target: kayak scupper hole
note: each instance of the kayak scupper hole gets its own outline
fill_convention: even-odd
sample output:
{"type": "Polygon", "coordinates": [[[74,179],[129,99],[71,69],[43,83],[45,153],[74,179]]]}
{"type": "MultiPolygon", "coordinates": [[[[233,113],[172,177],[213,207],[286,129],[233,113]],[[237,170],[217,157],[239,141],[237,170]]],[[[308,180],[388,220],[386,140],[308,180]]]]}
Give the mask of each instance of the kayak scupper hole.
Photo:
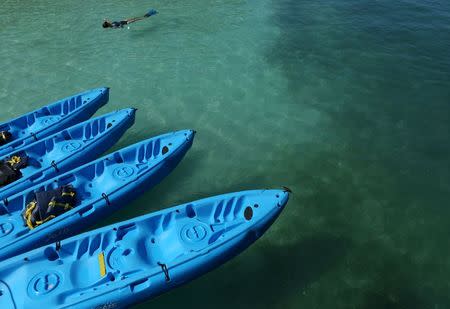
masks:
{"type": "Polygon", "coordinates": [[[254,208],[258,208],[260,206],[258,204],[254,204],[254,208]]]}
{"type": "Polygon", "coordinates": [[[178,209],[176,209],[176,213],[180,213],[180,210],[178,209]]]}
{"type": "Polygon", "coordinates": [[[116,152],[115,154],[114,152],[114,159],[116,163],[122,163],[124,162],[122,157],[121,157],[120,153],[116,152]]]}
{"type": "Polygon", "coordinates": [[[244,214],[244,218],[248,221],[252,219],[253,215],[253,209],[249,206],[248,205],[245,209],[244,214]]]}
{"type": "Polygon", "coordinates": [[[276,194],[276,198],[279,198],[279,194],[276,194]]]}
{"type": "Polygon", "coordinates": [[[155,238],[151,238],[151,243],[154,244],[155,242],[155,238]]]}
{"type": "Polygon", "coordinates": [[[71,138],[70,134],[66,131],[62,131],[61,133],[63,136],[64,140],[70,140],[71,138]]]}
{"type": "Polygon", "coordinates": [[[49,261],[54,261],[58,259],[59,257],[58,253],[56,251],[53,247],[48,247],[44,250],[44,254],[49,261]]]}
{"type": "Polygon", "coordinates": [[[112,120],[112,122],[115,122],[115,120],[112,120]]]}
{"type": "Polygon", "coordinates": [[[115,276],[113,274],[109,273],[108,276],[110,281],[115,281],[115,276]]]}
{"type": "Polygon", "coordinates": [[[124,256],[128,256],[131,252],[131,250],[130,249],[126,249],[122,254],[124,256]]]}
{"type": "Polygon", "coordinates": [[[169,150],[170,149],[166,146],[165,145],[162,149],[162,155],[166,154],[169,150]]]}
{"type": "Polygon", "coordinates": [[[91,189],[93,187],[92,183],[89,183],[88,185],[91,189]]]}
{"type": "Polygon", "coordinates": [[[196,215],[196,213],[192,205],[190,204],[186,206],[186,215],[190,218],[194,218],[196,215]]]}
{"type": "Polygon", "coordinates": [[[112,125],[112,123],[108,123],[107,126],[107,128],[110,128],[112,125]]]}
{"type": "Polygon", "coordinates": [[[167,144],[170,146],[172,146],[172,143],[167,144]]]}

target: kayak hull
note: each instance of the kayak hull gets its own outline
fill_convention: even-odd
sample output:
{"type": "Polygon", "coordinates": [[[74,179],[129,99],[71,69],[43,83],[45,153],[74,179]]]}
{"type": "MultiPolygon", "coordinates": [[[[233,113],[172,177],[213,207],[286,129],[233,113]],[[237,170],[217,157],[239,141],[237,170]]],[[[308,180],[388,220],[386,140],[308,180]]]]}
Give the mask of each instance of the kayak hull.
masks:
{"type": "Polygon", "coordinates": [[[8,233],[0,234],[0,261],[23,252],[51,243],[76,234],[125,205],[144,192],[157,184],[172,171],[181,160],[192,145],[194,134],[192,130],[184,130],[154,137],[117,151],[26,190],[10,198],[7,206],[0,202],[0,212],[0,225],[8,227],[8,233]],[[73,209],[31,230],[24,225],[24,221],[21,215],[27,204],[33,199],[36,192],[55,189],[67,185],[72,185],[77,193],[78,202],[73,209]],[[169,150],[163,154],[164,146],[169,150]]]}
{"type": "MultiPolygon", "coordinates": [[[[29,159],[30,163],[21,171],[23,175],[17,180],[0,188],[0,200],[4,201],[13,195],[34,185],[95,159],[115,144],[129,127],[133,125],[135,117],[135,109],[130,108],[111,113],[91,119],[66,129],[44,139],[31,144],[12,154],[15,155],[26,155],[29,159]]],[[[5,160],[10,156],[2,156],[0,160],[5,160]]]]}
{"type": "Polygon", "coordinates": [[[36,141],[47,137],[50,135],[88,119],[101,107],[107,103],[109,99],[109,88],[103,87],[82,92],[50,104],[16,118],[0,124],[0,131],[9,131],[12,135],[12,141],[4,145],[0,146],[0,156],[6,155],[13,152],[18,151],[22,148],[36,141]]]}
{"type": "Polygon", "coordinates": [[[219,266],[244,250],[263,234],[279,215],[288,201],[289,193],[285,190],[255,190],[222,195],[181,205],[91,231],[62,241],[59,245],[44,246],[0,263],[0,278],[7,295],[3,301],[16,304],[12,308],[30,308],[44,304],[53,308],[121,308],[152,298],[198,277],[219,266]]]}

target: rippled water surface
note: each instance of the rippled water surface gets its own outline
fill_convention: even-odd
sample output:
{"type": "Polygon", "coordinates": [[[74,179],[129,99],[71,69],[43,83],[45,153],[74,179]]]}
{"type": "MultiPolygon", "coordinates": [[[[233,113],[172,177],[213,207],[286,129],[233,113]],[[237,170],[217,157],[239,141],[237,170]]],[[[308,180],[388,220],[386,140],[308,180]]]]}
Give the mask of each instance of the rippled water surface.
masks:
{"type": "Polygon", "coordinates": [[[1,121],[16,116],[53,100],[86,89],[105,85],[111,87],[110,102],[98,114],[129,106],[138,107],[136,123],[113,149],[119,148],[163,132],[186,128],[196,129],[198,133],[193,147],[177,169],[157,187],[97,225],[100,226],[206,196],[244,189],[287,186],[295,192],[285,211],[263,238],[237,258],[202,278],[136,308],[324,308],[450,308],[449,286],[450,266],[448,239],[450,232],[450,1],[267,0],[121,1],[114,0],[96,1],[2,0],[0,7],[0,91],[1,121]],[[120,30],[105,30],[100,27],[103,17],[114,19],[144,14],[152,6],[160,11],[159,15],[120,30]]]}

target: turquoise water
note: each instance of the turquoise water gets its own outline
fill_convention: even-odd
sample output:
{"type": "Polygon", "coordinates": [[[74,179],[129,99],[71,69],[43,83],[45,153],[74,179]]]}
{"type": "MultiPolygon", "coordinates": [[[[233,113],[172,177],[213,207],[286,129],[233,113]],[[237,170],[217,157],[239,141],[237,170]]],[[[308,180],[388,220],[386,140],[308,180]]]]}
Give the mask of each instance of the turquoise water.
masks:
{"type": "Polygon", "coordinates": [[[150,136],[177,129],[192,128],[198,131],[194,145],[182,163],[164,182],[119,212],[101,222],[99,226],[210,195],[251,188],[288,186],[295,192],[286,210],[263,238],[241,255],[217,270],[179,289],[136,307],[233,308],[450,308],[448,281],[450,274],[449,222],[450,178],[450,3],[446,1],[267,0],[253,1],[132,1],[32,1],[3,0],[0,6],[0,86],[1,121],[20,114],[53,100],[86,89],[105,85],[111,87],[111,101],[99,113],[130,106],[139,108],[135,124],[114,148],[119,148],[150,136]],[[159,15],[121,30],[105,30],[100,27],[103,17],[115,19],[143,14],[150,7],[158,8],[159,15]]]}

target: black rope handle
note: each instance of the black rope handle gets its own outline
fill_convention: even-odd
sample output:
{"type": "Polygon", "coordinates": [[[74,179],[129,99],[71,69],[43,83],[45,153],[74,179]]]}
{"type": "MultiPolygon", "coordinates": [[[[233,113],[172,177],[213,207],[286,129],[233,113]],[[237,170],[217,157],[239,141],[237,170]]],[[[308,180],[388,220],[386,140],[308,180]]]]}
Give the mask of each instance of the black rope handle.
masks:
{"type": "Polygon", "coordinates": [[[59,170],[56,163],[54,162],[56,161],[52,161],[51,164],[51,166],[56,170],[54,171],[59,172],[59,170]]]}
{"type": "Polygon", "coordinates": [[[107,194],[106,193],[102,193],[102,198],[104,198],[108,206],[112,204],[111,203],[107,194]]]}
{"type": "Polygon", "coordinates": [[[32,132],[30,133],[32,137],[33,137],[35,141],[38,141],[38,139],[35,133],[32,132]]]}
{"type": "Polygon", "coordinates": [[[166,282],[169,282],[171,280],[169,274],[168,270],[167,265],[159,262],[157,264],[159,265],[164,273],[166,282]]]}
{"type": "Polygon", "coordinates": [[[58,241],[55,243],[55,247],[56,251],[59,251],[61,247],[61,243],[62,242],[58,241]]]}
{"type": "Polygon", "coordinates": [[[9,203],[7,198],[6,197],[3,201],[3,205],[1,205],[2,209],[4,210],[6,214],[9,214],[10,213],[8,207],[7,207],[9,203]]]}

